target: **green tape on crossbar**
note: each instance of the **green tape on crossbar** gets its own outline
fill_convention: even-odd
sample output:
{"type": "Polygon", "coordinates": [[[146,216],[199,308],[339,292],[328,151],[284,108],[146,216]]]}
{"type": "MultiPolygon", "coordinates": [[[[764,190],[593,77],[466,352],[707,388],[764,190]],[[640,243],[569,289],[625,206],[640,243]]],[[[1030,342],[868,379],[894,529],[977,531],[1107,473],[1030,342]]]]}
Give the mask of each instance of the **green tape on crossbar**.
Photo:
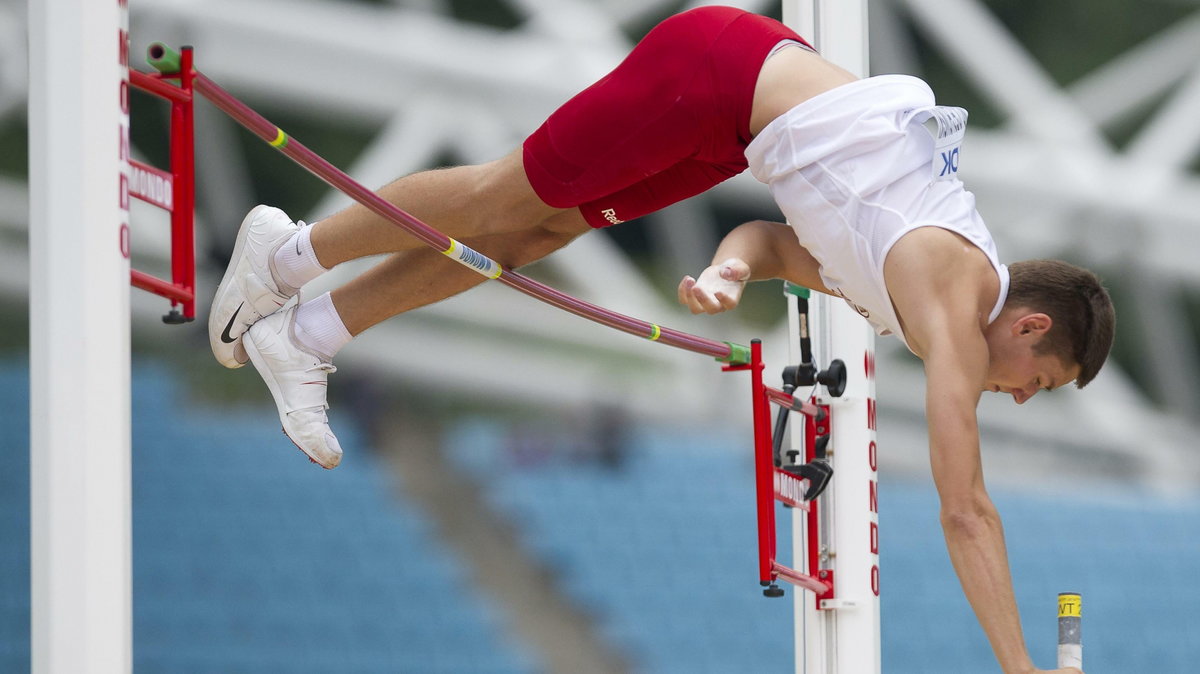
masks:
{"type": "Polygon", "coordinates": [[[155,42],[150,45],[147,50],[147,63],[163,74],[173,74],[178,73],[181,69],[181,58],[179,53],[164,44],[159,42],[155,42]]]}
{"type": "Polygon", "coordinates": [[[714,359],[720,362],[728,363],[734,365],[744,365],[750,363],[750,349],[746,346],[730,342],[723,342],[730,347],[730,351],[729,355],[714,359]]]}
{"type": "Polygon", "coordinates": [[[784,286],[785,293],[794,295],[806,299],[810,298],[811,292],[808,288],[785,281],[784,286]]]}

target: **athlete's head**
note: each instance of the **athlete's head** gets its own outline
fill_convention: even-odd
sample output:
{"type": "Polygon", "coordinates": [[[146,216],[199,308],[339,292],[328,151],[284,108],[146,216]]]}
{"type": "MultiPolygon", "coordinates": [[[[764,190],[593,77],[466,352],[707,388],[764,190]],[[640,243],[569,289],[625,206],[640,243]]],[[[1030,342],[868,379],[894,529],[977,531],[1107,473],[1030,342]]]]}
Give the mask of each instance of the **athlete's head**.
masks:
{"type": "Polygon", "coordinates": [[[1075,375],[1075,386],[1084,387],[1094,378],[1108,357],[1116,322],[1116,315],[1108,292],[1094,273],[1060,260],[1027,260],[1007,266],[1010,278],[1005,308],[1010,321],[1030,317],[1038,318],[1018,326],[1039,337],[1032,347],[1033,356],[1054,356],[1068,372],[1079,371],[1075,375]]]}

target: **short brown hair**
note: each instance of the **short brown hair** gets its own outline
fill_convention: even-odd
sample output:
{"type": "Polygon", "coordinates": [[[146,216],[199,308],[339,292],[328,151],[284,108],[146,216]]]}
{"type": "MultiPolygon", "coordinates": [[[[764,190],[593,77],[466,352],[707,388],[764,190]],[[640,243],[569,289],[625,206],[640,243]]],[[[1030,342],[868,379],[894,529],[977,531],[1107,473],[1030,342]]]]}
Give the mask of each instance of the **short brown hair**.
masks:
{"type": "Polygon", "coordinates": [[[1068,367],[1072,362],[1080,366],[1080,373],[1076,380],[1076,387],[1083,388],[1094,378],[1107,358],[1114,338],[1115,314],[1111,299],[1098,276],[1090,271],[1058,260],[1030,260],[1009,265],[1010,283],[1006,307],[1018,306],[1047,314],[1052,320],[1052,327],[1035,347],[1035,354],[1053,353],[1068,367]]]}

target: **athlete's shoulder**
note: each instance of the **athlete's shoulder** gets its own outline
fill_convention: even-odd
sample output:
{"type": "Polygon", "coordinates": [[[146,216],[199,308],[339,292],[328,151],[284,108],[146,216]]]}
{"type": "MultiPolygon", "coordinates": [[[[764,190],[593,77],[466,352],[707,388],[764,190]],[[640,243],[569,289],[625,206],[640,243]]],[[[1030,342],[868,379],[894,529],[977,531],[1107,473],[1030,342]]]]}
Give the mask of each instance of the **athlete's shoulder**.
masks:
{"type": "Polygon", "coordinates": [[[918,350],[927,328],[951,324],[959,329],[983,328],[999,290],[1000,281],[989,258],[979,247],[956,232],[940,227],[931,226],[914,229],[903,236],[890,250],[883,269],[887,289],[911,347],[918,350]]]}

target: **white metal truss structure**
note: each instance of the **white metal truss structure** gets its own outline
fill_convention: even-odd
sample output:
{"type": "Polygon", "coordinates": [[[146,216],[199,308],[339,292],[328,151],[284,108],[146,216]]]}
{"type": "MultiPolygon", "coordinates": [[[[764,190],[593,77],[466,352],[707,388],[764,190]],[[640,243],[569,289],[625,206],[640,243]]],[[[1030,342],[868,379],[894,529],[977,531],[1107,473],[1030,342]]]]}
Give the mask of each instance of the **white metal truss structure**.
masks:
{"type": "MultiPolygon", "coordinates": [[[[1200,11],[1063,88],[978,0],[879,0],[871,4],[873,72],[920,72],[911,55],[914,26],[1006,120],[999,128],[969,130],[962,173],[1007,260],[1061,255],[1126,274],[1135,299],[1120,307],[1122,322],[1137,325],[1145,348],[1141,362],[1161,390],[1165,408],[1153,406],[1112,363],[1086,391],[1039,396],[1021,408],[989,395],[980,412],[991,471],[1018,477],[1055,470],[1120,472],[1132,482],[1178,487],[1196,484],[1200,467],[1189,447],[1197,429],[1188,417],[1200,408],[1200,371],[1192,334],[1182,313],[1182,291],[1200,286],[1200,181],[1192,170],[1200,147],[1200,11]],[[1151,111],[1133,141],[1116,150],[1102,130],[1151,111]]],[[[516,146],[555,106],[614,66],[632,46],[623,29],[690,6],[675,0],[500,0],[519,20],[519,27],[505,30],[456,20],[449,0],[398,0],[370,3],[341,0],[130,0],[134,55],[153,40],[195,45],[198,67],[261,111],[379,129],[367,151],[345,170],[373,186],[446,159],[471,162],[493,158],[516,146]]],[[[640,414],[742,419],[745,411],[721,402],[739,398],[741,383],[714,376],[712,363],[596,327],[490,285],[371,330],[339,356],[339,364],[361,363],[423,385],[486,391],[488,380],[504,380],[512,395],[536,403],[574,406],[616,399],[640,414]],[[546,380],[578,382],[577,386],[542,387],[546,380]],[[686,405],[658,403],[669,392],[686,405]]],[[[734,316],[694,319],[673,306],[674,280],[649,279],[602,234],[583,237],[532,271],[573,294],[632,315],[693,332],[744,343],[755,334],[734,316]]],[[[695,199],[668,209],[642,225],[675,278],[700,271],[717,240],[717,209],[746,208],[770,217],[775,211],[766,189],[744,174],[695,199]]],[[[197,111],[200,235],[227,240],[254,198],[233,124],[205,105],[197,111]]],[[[879,340],[880,432],[888,438],[880,462],[921,464],[925,455],[920,365],[887,340],[879,340]]],[[[19,299],[28,292],[26,185],[0,175],[0,292],[19,299]]],[[[25,1],[0,0],[0,124],[19,118],[26,99],[25,1]]],[[[161,299],[134,293],[135,329],[156,331],[161,299]]],[[[154,215],[134,211],[135,239],[154,249],[154,215]]],[[[764,338],[771,364],[786,359],[783,322],[764,338]]],[[[311,220],[348,202],[331,192],[314,212],[291,215],[311,220]]],[[[779,0],[724,0],[752,11],[775,12],[779,0]]],[[[201,271],[199,292],[211,291],[218,270],[201,271]]],[[[327,275],[332,285],[361,266],[327,275]]],[[[308,177],[281,159],[280,170],[308,177]]]]}

